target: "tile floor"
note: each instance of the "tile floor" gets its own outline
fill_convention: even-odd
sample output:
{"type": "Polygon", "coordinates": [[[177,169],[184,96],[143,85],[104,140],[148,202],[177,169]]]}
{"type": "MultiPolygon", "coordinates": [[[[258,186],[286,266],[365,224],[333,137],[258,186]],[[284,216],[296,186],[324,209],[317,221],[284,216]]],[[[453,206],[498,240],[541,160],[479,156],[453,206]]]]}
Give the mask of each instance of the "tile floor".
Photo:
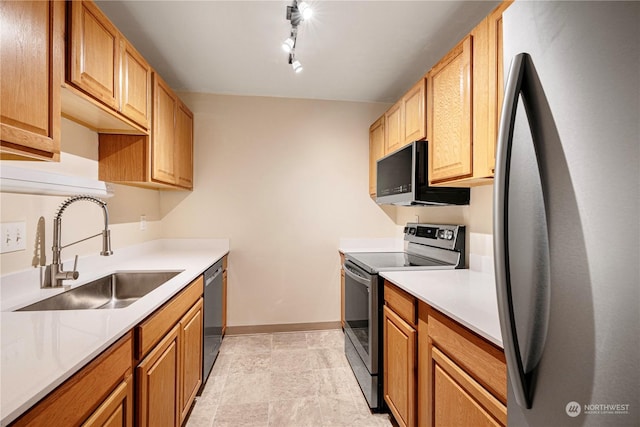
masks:
{"type": "Polygon", "coordinates": [[[366,402],[344,355],[344,333],[340,330],[317,331],[229,336],[224,338],[220,352],[203,393],[199,396],[187,422],[188,427],[242,427],[246,426],[303,427],[367,427],[392,426],[388,414],[371,414],[366,402]]]}

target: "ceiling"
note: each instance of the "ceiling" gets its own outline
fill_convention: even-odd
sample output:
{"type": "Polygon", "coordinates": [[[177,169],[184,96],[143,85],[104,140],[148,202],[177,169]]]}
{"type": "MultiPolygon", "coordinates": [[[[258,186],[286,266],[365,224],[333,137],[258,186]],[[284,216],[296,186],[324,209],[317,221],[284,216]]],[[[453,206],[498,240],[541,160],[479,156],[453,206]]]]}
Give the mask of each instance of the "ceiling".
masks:
{"type": "Polygon", "coordinates": [[[288,56],[279,46],[289,34],[291,24],[286,19],[286,8],[292,1],[152,1],[108,0],[96,2],[107,15],[174,90],[211,93],[376,102],[394,102],[497,5],[498,1],[344,1],[310,0],[314,13],[313,18],[299,26],[296,55],[305,69],[297,75],[288,63],[288,56]]]}

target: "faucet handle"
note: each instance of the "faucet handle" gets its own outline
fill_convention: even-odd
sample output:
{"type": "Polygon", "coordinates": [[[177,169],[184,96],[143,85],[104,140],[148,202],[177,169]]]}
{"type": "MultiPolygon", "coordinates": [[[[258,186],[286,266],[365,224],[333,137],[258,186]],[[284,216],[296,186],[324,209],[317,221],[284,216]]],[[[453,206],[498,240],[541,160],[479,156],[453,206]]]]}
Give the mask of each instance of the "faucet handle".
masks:
{"type": "Polygon", "coordinates": [[[79,277],[79,272],[77,271],[78,259],[78,255],[75,255],[73,270],[70,272],[74,281],[75,280],[79,277]]]}

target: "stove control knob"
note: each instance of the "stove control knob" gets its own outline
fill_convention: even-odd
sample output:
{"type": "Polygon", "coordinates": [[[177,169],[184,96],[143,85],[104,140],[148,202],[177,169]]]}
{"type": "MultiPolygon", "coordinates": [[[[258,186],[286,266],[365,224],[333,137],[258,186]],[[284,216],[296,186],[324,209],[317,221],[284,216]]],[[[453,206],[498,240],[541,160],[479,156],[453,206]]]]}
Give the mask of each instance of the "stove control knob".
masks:
{"type": "Polygon", "coordinates": [[[415,227],[411,227],[410,229],[409,227],[409,234],[411,235],[415,235],[416,233],[416,229],[415,227]]]}
{"type": "Polygon", "coordinates": [[[453,238],[453,231],[451,230],[446,230],[446,240],[452,240],[453,238]]]}
{"type": "Polygon", "coordinates": [[[445,230],[441,229],[439,229],[437,233],[437,238],[440,239],[445,239],[445,230]]]}

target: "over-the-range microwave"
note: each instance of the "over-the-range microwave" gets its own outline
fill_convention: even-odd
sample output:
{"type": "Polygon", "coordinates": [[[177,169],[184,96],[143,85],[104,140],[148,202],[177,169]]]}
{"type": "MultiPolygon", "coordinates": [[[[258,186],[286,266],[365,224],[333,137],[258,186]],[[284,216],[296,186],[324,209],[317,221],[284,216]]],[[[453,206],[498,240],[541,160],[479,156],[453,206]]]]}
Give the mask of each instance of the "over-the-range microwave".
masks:
{"type": "Polygon", "coordinates": [[[376,203],[381,204],[388,204],[409,206],[414,205],[468,205],[470,200],[470,192],[469,188],[433,187],[429,186],[428,173],[428,148],[427,141],[416,141],[391,153],[377,161],[377,170],[376,203]]]}

